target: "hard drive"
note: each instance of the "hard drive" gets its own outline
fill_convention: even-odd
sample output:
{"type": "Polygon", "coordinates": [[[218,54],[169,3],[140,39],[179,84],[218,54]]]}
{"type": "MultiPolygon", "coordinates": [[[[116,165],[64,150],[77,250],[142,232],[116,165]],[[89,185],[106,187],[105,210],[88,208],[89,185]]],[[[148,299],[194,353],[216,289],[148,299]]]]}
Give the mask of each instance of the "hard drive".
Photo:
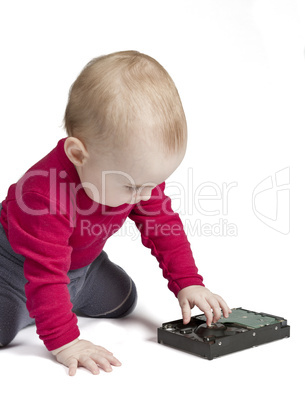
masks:
{"type": "Polygon", "coordinates": [[[225,355],[270,342],[281,339],[286,338],[290,336],[290,327],[284,318],[264,313],[259,313],[241,308],[234,308],[228,318],[221,318],[217,322],[208,327],[206,323],[206,318],[204,314],[193,316],[188,324],[184,325],[182,319],[165,323],[158,330],[158,343],[166,345],[191,353],[210,360],[225,355]]]}

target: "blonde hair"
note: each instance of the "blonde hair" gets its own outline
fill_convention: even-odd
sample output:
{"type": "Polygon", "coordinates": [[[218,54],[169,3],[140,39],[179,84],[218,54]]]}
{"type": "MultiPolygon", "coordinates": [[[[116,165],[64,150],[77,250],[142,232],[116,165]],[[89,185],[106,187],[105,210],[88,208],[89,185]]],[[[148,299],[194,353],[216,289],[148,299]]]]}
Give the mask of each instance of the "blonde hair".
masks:
{"type": "Polygon", "coordinates": [[[165,150],[171,152],[179,150],[186,140],[187,134],[187,127],[186,120],[179,94],[173,81],[167,72],[156,60],[149,56],[136,51],[122,51],[98,57],[90,61],[85,67],[70,88],[69,97],[64,118],[64,123],[68,136],[78,137],[87,146],[96,147],[97,143],[107,147],[107,145],[127,145],[128,141],[137,135],[136,140],[152,141],[157,142],[165,150]]]}

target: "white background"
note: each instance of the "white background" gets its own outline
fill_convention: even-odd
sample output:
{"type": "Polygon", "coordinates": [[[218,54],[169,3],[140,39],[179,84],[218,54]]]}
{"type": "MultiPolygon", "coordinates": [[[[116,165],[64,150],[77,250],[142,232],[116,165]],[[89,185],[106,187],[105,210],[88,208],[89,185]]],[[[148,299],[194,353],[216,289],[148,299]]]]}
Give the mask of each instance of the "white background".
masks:
{"type": "Polygon", "coordinates": [[[304,58],[305,36],[305,2],[301,0],[259,0],[91,1],[1,1],[0,27],[1,47],[0,81],[1,123],[0,200],[5,198],[9,185],[17,181],[23,172],[48,153],[66,135],[61,126],[69,88],[84,65],[93,57],[120,50],[138,50],[155,58],[168,70],[177,85],[186,113],[189,131],[189,145],[184,161],[168,181],[174,184],[166,190],[174,199],[173,204],[188,228],[187,232],[197,265],[207,287],[223,296],[231,307],[242,307],[286,317],[291,327],[290,338],[210,361],[159,345],[156,340],[156,329],[164,322],[180,318],[180,309],[174,296],[169,290],[156,261],[138,239],[132,239],[130,222],[116,235],[109,240],[105,248],[111,259],[123,267],[135,281],[139,294],[138,307],[130,318],[119,320],[96,320],[83,318],[79,320],[82,336],[111,350],[123,363],[122,367],[94,376],[82,368],[73,379],[68,377],[66,369],[55,362],[36,335],[34,326],[21,331],[9,347],[0,351],[1,395],[8,395],[28,401],[93,399],[168,400],[172,398],[212,398],[216,400],[286,400],[301,388],[301,367],[296,365],[304,356],[304,304],[301,298],[304,287],[304,125],[305,67],[304,58]],[[280,194],[275,187],[257,197],[256,208],[277,228],[276,209],[282,221],[282,230],[276,230],[258,219],[252,208],[253,191],[258,184],[283,169],[290,174],[280,194]],[[215,194],[215,188],[235,183],[228,194],[198,204],[194,195],[199,186],[212,181],[214,189],[205,187],[201,194],[215,194]],[[186,193],[174,198],[175,184],[179,183],[186,193]],[[188,230],[199,223],[209,225],[210,230],[188,230]],[[225,221],[236,229],[235,236],[231,236],[223,225],[225,221]],[[212,216],[203,213],[203,209],[217,212],[212,216]],[[228,211],[221,211],[227,201],[228,211]]]}

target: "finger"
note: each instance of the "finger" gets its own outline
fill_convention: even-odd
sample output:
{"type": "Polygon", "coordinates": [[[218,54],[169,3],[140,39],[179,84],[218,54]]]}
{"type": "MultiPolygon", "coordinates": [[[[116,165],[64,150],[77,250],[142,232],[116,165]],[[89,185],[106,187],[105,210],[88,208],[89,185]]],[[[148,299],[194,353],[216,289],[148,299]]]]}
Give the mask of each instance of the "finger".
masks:
{"type": "Polygon", "coordinates": [[[210,306],[213,311],[213,318],[212,322],[215,323],[220,319],[222,314],[220,306],[218,300],[214,297],[207,300],[210,306]]]}
{"type": "Polygon", "coordinates": [[[101,346],[96,347],[101,351],[106,352],[108,354],[112,355],[114,354],[105,348],[101,346]]]}
{"type": "Polygon", "coordinates": [[[212,307],[213,311],[213,323],[216,323],[222,316],[222,311],[219,305],[215,307],[212,307]]]}
{"type": "Polygon", "coordinates": [[[98,349],[97,353],[102,352],[103,356],[104,355],[106,354],[107,356],[106,358],[110,361],[111,358],[113,362],[114,363],[110,363],[116,366],[119,366],[123,364],[117,359],[112,355],[114,354],[103,347],[99,346],[96,348],[98,349]]]}
{"type": "Polygon", "coordinates": [[[202,299],[196,304],[199,309],[204,312],[204,313],[206,317],[206,322],[208,326],[210,326],[212,322],[213,316],[211,309],[211,307],[208,302],[204,299],[202,299]]]}
{"type": "Polygon", "coordinates": [[[112,370],[112,368],[108,359],[109,358],[106,358],[97,354],[95,354],[91,355],[92,360],[93,359],[95,363],[99,365],[99,367],[103,369],[106,372],[111,372],[112,370]]]}
{"type": "Polygon", "coordinates": [[[80,356],[79,359],[79,364],[89,370],[92,374],[96,375],[99,374],[100,371],[96,363],[88,356],[80,356]]]}
{"type": "Polygon", "coordinates": [[[121,366],[122,364],[116,357],[112,356],[109,357],[107,356],[108,361],[114,366],[121,366]]]}
{"type": "Polygon", "coordinates": [[[76,373],[78,365],[78,363],[77,359],[73,358],[72,358],[70,363],[69,364],[69,374],[70,376],[74,376],[76,373]]]}
{"type": "Polygon", "coordinates": [[[228,307],[227,303],[223,300],[221,296],[217,295],[213,295],[216,297],[223,312],[224,317],[227,318],[228,318],[230,313],[232,313],[232,310],[228,307]]]}
{"type": "Polygon", "coordinates": [[[191,309],[188,300],[184,300],[180,305],[182,313],[183,319],[183,324],[188,324],[190,322],[191,316],[191,309]]]}

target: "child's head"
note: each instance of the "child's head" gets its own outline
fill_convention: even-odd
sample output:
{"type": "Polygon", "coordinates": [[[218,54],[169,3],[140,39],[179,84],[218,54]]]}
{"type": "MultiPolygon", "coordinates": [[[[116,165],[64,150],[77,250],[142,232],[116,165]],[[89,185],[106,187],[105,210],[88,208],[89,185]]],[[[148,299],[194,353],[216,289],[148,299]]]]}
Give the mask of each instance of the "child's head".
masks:
{"type": "Polygon", "coordinates": [[[118,193],[119,182],[126,187],[141,187],[141,194],[138,192],[132,203],[149,198],[152,188],[163,181],[175,170],[182,160],[186,149],[187,131],[186,119],[178,92],[168,73],[156,60],[144,54],[134,51],[123,51],[99,57],[88,63],[71,87],[65,115],[65,126],[69,137],[65,143],[65,150],[70,160],[74,163],[82,182],[89,182],[97,188],[100,196],[102,173],[110,170],[122,173],[115,179],[115,174],[107,174],[107,180],[103,182],[105,193],[101,199],[86,189],[87,194],[97,201],[115,206],[130,202],[132,188],[124,195],[118,193]]]}

